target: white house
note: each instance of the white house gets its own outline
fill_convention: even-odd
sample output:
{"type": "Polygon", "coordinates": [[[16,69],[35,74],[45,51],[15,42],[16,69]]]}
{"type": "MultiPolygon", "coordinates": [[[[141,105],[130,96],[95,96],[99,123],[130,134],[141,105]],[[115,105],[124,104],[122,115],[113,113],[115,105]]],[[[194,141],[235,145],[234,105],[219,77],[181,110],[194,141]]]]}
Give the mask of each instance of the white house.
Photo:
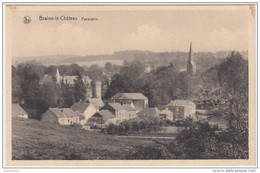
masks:
{"type": "Polygon", "coordinates": [[[84,116],[84,119],[79,123],[84,124],[85,124],[89,118],[93,116],[97,111],[97,110],[91,103],[83,102],[85,101],[81,101],[77,103],[74,103],[72,107],[70,108],[77,113],[82,114],[80,115],[84,116]]]}
{"type": "Polygon", "coordinates": [[[65,125],[78,124],[80,121],[80,115],[76,114],[72,109],[68,108],[49,108],[46,112],[42,114],[41,119],[42,117],[41,121],[46,122],[53,123],[57,123],[61,125],[65,125]]]}
{"type": "Polygon", "coordinates": [[[191,101],[187,100],[173,100],[168,104],[164,106],[164,107],[169,109],[173,114],[175,120],[182,120],[188,117],[190,117],[194,119],[196,119],[196,104],[191,101]]]}

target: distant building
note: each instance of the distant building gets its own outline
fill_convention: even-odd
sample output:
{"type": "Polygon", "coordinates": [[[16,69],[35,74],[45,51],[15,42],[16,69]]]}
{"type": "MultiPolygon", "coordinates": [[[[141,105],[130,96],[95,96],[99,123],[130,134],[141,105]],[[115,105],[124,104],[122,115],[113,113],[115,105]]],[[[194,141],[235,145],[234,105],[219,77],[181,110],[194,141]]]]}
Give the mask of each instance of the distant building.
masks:
{"type": "Polygon", "coordinates": [[[125,107],[124,107],[119,103],[114,102],[112,103],[107,103],[103,106],[102,110],[108,110],[114,115],[116,119],[123,120],[128,119],[127,115],[127,111],[126,111],[125,107]]]}
{"type": "Polygon", "coordinates": [[[141,93],[118,93],[112,97],[111,100],[114,102],[118,102],[122,104],[133,104],[136,110],[139,111],[143,109],[148,107],[148,98],[141,93]]]}
{"type": "Polygon", "coordinates": [[[128,118],[129,119],[136,118],[136,110],[133,105],[129,104],[123,104],[122,106],[124,107],[126,111],[126,115],[128,118]]]}
{"type": "Polygon", "coordinates": [[[195,113],[196,115],[196,105],[192,101],[186,100],[174,100],[165,106],[164,107],[169,109],[173,114],[175,120],[183,120],[185,118],[190,117],[195,119],[196,118],[195,113]]]}
{"type": "Polygon", "coordinates": [[[87,130],[89,130],[94,127],[102,128],[105,127],[109,124],[109,120],[114,119],[115,119],[115,117],[110,111],[106,110],[102,110],[98,112],[97,112],[89,118],[85,124],[84,124],[83,128],[87,130]]]}
{"type": "Polygon", "coordinates": [[[161,110],[159,113],[159,117],[162,119],[174,120],[173,112],[168,109],[163,109],[165,110],[161,110]]]}
{"type": "Polygon", "coordinates": [[[28,115],[22,107],[18,104],[12,104],[12,116],[15,117],[26,118],[27,120],[28,116],[28,115]]]}
{"type": "Polygon", "coordinates": [[[77,103],[74,103],[72,107],[71,108],[73,111],[84,116],[84,119],[81,120],[81,124],[85,124],[87,120],[97,112],[96,108],[90,103],[84,102],[85,101],[81,101],[77,103]]]}
{"type": "Polygon", "coordinates": [[[70,125],[76,123],[80,123],[80,115],[73,111],[72,109],[68,108],[50,108],[44,113],[43,113],[41,117],[43,122],[56,123],[62,125],[70,125]]]}
{"type": "Polygon", "coordinates": [[[142,118],[140,119],[145,118],[149,117],[147,118],[152,117],[159,117],[160,111],[159,112],[158,108],[154,108],[150,107],[149,108],[145,108],[141,110],[141,111],[137,113],[137,117],[142,118]]]}
{"type": "Polygon", "coordinates": [[[150,73],[151,72],[151,68],[150,64],[146,64],[145,67],[145,71],[146,73],[150,73]]]}
{"type": "Polygon", "coordinates": [[[190,75],[188,76],[192,76],[196,74],[196,65],[194,61],[192,49],[192,43],[190,43],[190,48],[188,60],[187,65],[187,73],[190,75]]]}
{"type": "MultiPolygon", "coordinates": [[[[47,75],[47,74],[40,80],[39,84],[51,83],[55,82],[53,83],[61,84],[62,80],[65,84],[73,85],[75,80],[77,79],[77,76],[60,75],[59,70],[57,67],[56,74],[54,75],[47,75]]],[[[82,79],[85,85],[90,85],[91,81],[91,79],[87,76],[82,76],[82,79]]]]}

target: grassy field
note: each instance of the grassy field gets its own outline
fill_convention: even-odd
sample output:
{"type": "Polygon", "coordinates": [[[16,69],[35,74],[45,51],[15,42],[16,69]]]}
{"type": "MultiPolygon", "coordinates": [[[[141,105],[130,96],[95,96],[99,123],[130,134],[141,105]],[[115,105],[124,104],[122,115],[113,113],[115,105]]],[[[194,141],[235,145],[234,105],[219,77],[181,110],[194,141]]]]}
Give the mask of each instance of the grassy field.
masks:
{"type": "Polygon", "coordinates": [[[13,160],[89,160],[87,159],[96,160],[107,160],[114,159],[112,160],[124,159],[126,155],[138,145],[153,143],[156,141],[153,139],[135,139],[121,138],[96,132],[92,132],[83,130],[77,127],[69,126],[63,126],[52,124],[47,124],[37,120],[29,119],[13,118],[12,123],[12,156],[13,160]]]}

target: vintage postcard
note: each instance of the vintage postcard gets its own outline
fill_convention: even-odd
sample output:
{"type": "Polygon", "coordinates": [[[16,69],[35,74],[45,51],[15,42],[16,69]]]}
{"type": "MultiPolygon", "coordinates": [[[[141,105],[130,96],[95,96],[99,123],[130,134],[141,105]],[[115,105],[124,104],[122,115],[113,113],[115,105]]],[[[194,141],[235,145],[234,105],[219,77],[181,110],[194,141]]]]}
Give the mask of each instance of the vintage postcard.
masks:
{"type": "Polygon", "coordinates": [[[5,103],[4,126],[4,167],[15,167],[48,166],[55,167],[130,166],[203,166],[212,167],[223,166],[230,167],[235,166],[256,167],[256,64],[256,4],[141,4],[54,4],[31,4],[4,4],[4,66],[6,79],[4,99],[5,103]]]}

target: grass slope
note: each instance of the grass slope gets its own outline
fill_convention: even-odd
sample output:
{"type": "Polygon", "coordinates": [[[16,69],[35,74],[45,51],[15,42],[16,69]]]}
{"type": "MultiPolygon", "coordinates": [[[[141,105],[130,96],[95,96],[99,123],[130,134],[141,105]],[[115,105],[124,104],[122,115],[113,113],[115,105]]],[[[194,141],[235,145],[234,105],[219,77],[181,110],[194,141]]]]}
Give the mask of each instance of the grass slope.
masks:
{"type": "Polygon", "coordinates": [[[134,148],[138,145],[153,143],[154,141],[150,139],[139,139],[117,138],[117,137],[99,133],[86,131],[72,126],[62,126],[54,124],[47,124],[37,120],[30,119],[12,118],[12,159],[15,160],[89,160],[87,159],[96,160],[111,160],[124,159],[128,152],[134,148]]]}

